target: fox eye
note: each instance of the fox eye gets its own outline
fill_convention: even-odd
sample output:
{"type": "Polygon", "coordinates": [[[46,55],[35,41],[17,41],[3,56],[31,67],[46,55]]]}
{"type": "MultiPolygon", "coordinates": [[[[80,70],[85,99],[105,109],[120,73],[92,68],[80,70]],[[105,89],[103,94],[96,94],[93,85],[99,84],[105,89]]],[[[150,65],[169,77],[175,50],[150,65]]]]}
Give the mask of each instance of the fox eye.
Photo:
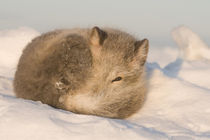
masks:
{"type": "Polygon", "coordinates": [[[122,77],[117,77],[113,80],[111,81],[114,82],[122,80],[122,77]]]}

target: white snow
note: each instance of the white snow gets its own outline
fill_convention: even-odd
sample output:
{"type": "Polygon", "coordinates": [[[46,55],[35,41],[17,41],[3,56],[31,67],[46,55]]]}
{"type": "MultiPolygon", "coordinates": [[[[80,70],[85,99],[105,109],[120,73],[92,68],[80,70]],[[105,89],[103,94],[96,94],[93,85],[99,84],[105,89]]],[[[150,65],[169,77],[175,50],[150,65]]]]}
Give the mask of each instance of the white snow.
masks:
{"type": "Polygon", "coordinates": [[[34,30],[29,28],[22,28],[15,30],[0,31],[0,139],[3,140],[53,140],[80,140],[84,139],[89,140],[95,139],[106,140],[163,140],[167,139],[178,140],[210,140],[210,59],[209,47],[194,33],[187,27],[182,26],[176,28],[171,32],[180,49],[168,47],[156,48],[151,46],[147,66],[148,74],[147,74],[149,90],[145,103],[142,109],[130,118],[126,120],[109,119],[101,117],[75,114],[64,110],[56,109],[41,103],[28,100],[18,99],[14,96],[12,89],[12,82],[15,68],[22,49],[31,39],[40,34],[34,30]]]}
{"type": "Polygon", "coordinates": [[[172,36],[175,41],[178,45],[182,51],[183,54],[180,54],[187,60],[195,60],[206,59],[210,59],[209,53],[210,55],[210,50],[206,44],[202,41],[198,35],[193,32],[188,28],[184,26],[180,26],[176,28],[172,31],[172,36]]]}

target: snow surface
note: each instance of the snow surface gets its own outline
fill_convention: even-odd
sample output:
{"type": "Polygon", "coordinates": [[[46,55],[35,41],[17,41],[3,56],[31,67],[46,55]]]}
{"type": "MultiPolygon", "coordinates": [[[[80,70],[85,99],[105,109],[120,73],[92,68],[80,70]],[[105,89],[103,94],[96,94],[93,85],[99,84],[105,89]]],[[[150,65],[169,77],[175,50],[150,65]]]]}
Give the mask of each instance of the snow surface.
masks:
{"type": "Polygon", "coordinates": [[[101,117],[75,114],[64,110],[56,109],[42,103],[21,99],[15,98],[12,88],[12,82],[15,69],[19,57],[23,48],[31,39],[40,34],[34,30],[29,28],[21,28],[13,30],[0,31],[0,139],[3,140],[63,140],[90,140],[94,139],[107,140],[163,140],[167,139],[176,140],[210,140],[210,53],[209,48],[206,44],[202,42],[200,38],[187,27],[181,26],[176,28],[171,32],[180,49],[170,47],[162,48],[155,48],[151,46],[147,65],[149,84],[149,91],[143,108],[129,119],[125,120],[110,119],[101,117]]]}

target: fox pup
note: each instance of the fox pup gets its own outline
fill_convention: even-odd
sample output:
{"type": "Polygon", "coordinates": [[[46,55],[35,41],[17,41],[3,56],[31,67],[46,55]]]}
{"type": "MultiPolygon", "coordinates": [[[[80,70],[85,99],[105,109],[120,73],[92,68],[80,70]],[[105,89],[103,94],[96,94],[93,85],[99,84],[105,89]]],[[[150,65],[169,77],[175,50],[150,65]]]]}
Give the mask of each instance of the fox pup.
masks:
{"type": "Polygon", "coordinates": [[[36,101],[40,101],[45,104],[48,104],[54,107],[59,108],[77,113],[95,115],[113,118],[127,118],[139,110],[144,103],[145,95],[147,90],[146,86],[145,71],[144,65],[147,57],[149,44],[147,39],[142,40],[138,40],[129,34],[119,30],[108,28],[102,28],[94,27],[91,29],[76,29],[56,30],[42,35],[32,40],[23,51],[18,64],[14,80],[14,88],[16,96],[22,98],[36,101]]]}

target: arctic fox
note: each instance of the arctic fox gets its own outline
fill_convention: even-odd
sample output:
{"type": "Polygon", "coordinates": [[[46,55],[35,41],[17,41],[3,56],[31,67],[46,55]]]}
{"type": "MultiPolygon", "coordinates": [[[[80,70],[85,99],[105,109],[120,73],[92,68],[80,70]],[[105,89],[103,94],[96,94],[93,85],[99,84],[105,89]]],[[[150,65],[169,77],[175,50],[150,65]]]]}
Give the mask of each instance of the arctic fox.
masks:
{"type": "Polygon", "coordinates": [[[114,118],[127,118],[140,109],[144,102],[145,94],[147,90],[146,86],[145,71],[144,65],[147,57],[149,44],[147,39],[138,40],[129,34],[122,31],[110,28],[102,28],[94,27],[91,29],[74,29],[58,30],[46,33],[36,38],[26,46],[21,57],[15,74],[14,85],[14,89],[17,97],[41,102],[59,108],[82,114],[88,114],[114,118]]]}

